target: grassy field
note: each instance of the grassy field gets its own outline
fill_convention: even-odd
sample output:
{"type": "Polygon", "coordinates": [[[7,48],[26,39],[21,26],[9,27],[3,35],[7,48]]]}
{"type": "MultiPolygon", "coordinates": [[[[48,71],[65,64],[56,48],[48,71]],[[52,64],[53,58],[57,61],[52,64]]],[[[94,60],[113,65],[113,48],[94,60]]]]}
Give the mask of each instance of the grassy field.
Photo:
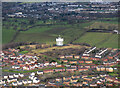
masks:
{"type": "Polygon", "coordinates": [[[117,34],[105,33],[100,33],[90,32],[88,33],[87,33],[83,36],[82,37],[75,41],[73,42],[76,43],[87,43],[93,46],[102,47],[110,47],[117,48],[118,46],[118,35],[117,34]]]}
{"type": "Polygon", "coordinates": [[[73,24],[67,24],[67,22],[61,22],[53,20],[48,20],[44,23],[43,21],[39,20],[34,21],[34,24],[30,24],[30,19],[23,19],[19,18],[17,19],[13,18],[9,18],[7,21],[3,21],[3,29],[2,34],[3,44],[9,43],[10,42],[17,31],[18,30],[22,29],[23,30],[27,28],[28,28],[30,29],[26,31],[20,31],[18,35],[16,37],[14,41],[15,42],[19,42],[23,41],[28,42],[34,41],[35,42],[51,44],[55,44],[55,38],[59,36],[57,35],[61,35],[65,39],[64,44],[67,44],[71,42],[72,41],[74,43],[87,43],[93,45],[95,45],[99,47],[109,47],[116,48],[118,44],[117,42],[118,38],[118,36],[114,34],[104,33],[88,33],[82,34],[87,30],[85,29],[99,28],[108,29],[113,27],[118,29],[117,18],[104,18],[99,20],[88,22],[79,23],[73,24]],[[40,25],[35,27],[29,28],[30,27],[34,25],[40,25]],[[49,24],[51,25],[48,25],[49,24]],[[114,42],[111,42],[112,41],[114,42]]]}
{"type": "Polygon", "coordinates": [[[52,51],[54,49],[62,49],[75,48],[79,49],[82,48],[80,45],[68,45],[70,46],[57,47],[58,46],[48,48],[42,49],[41,49],[32,50],[32,52],[40,54],[39,53],[49,52],[47,51],[52,51]]]}
{"type": "Polygon", "coordinates": [[[15,41],[15,42],[24,41],[36,41],[42,43],[55,44],[55,38],[59,36],[57,35],[60,35],[65,38],[65,42],[63,43],[67,43],[66,44],[70,42],[72,38],[73,39],[78,35],[79,35],[85,31],[84,29],[83,31],[83,28],[88,26],[92,24],[92,22],[87,22],[89,23],[84,23],[72,25],[68,24],[62,25],[55,24],[57,25],[46,26],[42,27],[38,26],[30,29],[29,30],[20,32],[20,33],[17,37],[15,41]]]}

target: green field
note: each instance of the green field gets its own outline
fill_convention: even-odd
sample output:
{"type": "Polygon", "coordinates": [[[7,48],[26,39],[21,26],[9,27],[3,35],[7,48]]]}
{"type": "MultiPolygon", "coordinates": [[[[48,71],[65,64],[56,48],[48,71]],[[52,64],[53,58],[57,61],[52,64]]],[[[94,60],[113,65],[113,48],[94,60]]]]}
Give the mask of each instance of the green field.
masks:
{"type": "Polygon", "coordinates": [[[83,36],[82,37],[75,41],[73,42],[76,43],[87,43],[93,46],[102,47],[110,47],[117,48],[118,46],[118,35],[117,34],[105,33],[100,33],[90,32],[88,33],[87,33],[83,36]]]}
{"type": "Polygon", "coordinates": [[[44,21],[34,19],[31,24],[31,20],[30,19],[12,18],[8,18],[7,20],[3,21],[3,29],[2,34],[3,44],[6,44],[10,42],[13,38],[13,37],[17,31],[22,29],[27,31],[20,31],[18,35],[16,36],[14,41],[12,42],[24,42],[22,41],[29,42],[35,42],[51,44],[55,44],[55,38],[59,36],[57,35],[61,35],[65,39],[64,43],[67,44],[71,42],[76,43],[87,43],[93,46],[95,45],[98,47],[106,47],[117,48],[118,44],[118,37],[116,34],[102,33],[87,33],[86,31],[87,29],[98,28],[106,29],[113,28],[111,29],[118,28],[117,19],[118,18],[106,18],[100,19],[93,21],[90,22],[86,21],[82,21],[82,23],[70,24],[69,24],[66,22],[57,21],[53,20],[47,20],[46,22],[42,22],[44,21]],[[29,30],[26,30],[27,29],[29,30]]]}

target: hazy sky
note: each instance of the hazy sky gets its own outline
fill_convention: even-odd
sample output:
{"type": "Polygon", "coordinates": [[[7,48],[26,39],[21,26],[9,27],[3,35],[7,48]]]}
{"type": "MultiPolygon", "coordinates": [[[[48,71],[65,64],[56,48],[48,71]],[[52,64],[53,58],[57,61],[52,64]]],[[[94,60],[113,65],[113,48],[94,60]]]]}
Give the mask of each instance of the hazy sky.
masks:
{"type": "MultiPolygon", "coordinates": [[[[91,0],[0,0],[3,2],[47,2],[45,1],[52,2],[89,2],[91,0]]],[[[120,0],[104,0],[102,1],[111,2],[119,2],[120,0]]]]}

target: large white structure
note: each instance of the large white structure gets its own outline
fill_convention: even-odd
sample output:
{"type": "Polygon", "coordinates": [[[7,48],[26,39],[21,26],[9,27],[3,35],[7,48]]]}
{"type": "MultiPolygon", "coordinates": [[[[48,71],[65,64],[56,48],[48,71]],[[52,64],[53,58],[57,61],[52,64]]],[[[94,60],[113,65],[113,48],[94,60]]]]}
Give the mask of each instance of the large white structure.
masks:
{"type": "Polygon", "coordinates": [[[60,34],[58,38],[56,38],[56,45],[59,46],[63,46],[63,43],[64,39],[60,37],[60,34]]]}

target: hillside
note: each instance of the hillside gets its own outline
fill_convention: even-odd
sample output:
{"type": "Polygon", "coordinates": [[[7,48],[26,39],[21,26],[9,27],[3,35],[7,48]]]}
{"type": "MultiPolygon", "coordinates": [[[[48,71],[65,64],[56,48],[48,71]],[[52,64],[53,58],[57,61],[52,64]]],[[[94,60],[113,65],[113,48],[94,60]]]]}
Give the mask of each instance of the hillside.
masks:
{"type": "Polygon", "coordinates": [[[117,48],[118,46],[118,38],[117,34],[107,33],[97,33],[91,32],[92,33],[85,32],[90,29],[95,28],[109,29],[109,28],[113,29],[118,28],[117,20],[115,19],[111,20],[112,19],[107,20],[106,19],[101,21],[102,20],[91,21],[85,20],[87,21],[82,21],[78,23],[71,23],[71,24],[66,22],[62,22],[57,20],[48,20],[44,22],[44,21],[33,19],[35,20],[25,19],[18,18],[16,19],[12,18],[8,18],[8,19],[3,21],[3,30],[2,34],[3,40],[3,44],[6,44],[10,42],[19,42],[23,41],[28,42],[33,42],[31,41],[42,43],[55,44],[55,38],[59,36],[57,35],[62,35],[60,36],[64,37],[65,41],[64,43],[66,44],[71,43],[87,43],[93,46],[95,45],[99,47],[106,47],[117,48]],[[110,22],[109,20],[110,20],[112,21],[110,22]],[[110,42],[113,41],[115,42],[110,42]]]}

